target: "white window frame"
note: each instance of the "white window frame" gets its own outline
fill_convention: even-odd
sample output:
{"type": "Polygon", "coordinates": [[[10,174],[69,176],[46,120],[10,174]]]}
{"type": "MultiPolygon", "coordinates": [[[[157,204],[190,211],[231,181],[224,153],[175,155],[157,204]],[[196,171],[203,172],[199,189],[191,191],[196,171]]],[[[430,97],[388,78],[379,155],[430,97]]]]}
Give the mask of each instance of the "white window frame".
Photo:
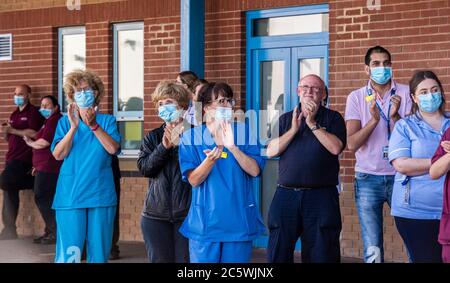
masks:
{"type": "MultiPolygon", "coordinates": [[[[144,31],[144,22],[130,22],[128,23],[119,23],[113,24],[113,113],[116,118],[117,122],[134,121],[144,121],[144,109],[141,111],[118,111],[118,70],[118,32],[122,31],[131,30],[138,30],[140,29],[144,31]]],[[[122,149],[121,153],[119,157],[124,158],[135,158],[138,156],[139,150],[122,149]]],[[[143,96],[144,99],[144,93],[143,96]]]]}
{"type": "MultiPolygon", "coordinates": [[[[86,30],[84,26],[77,26],[75,27],[62,27],[58,28],[58,99],[60,107],[61,112],[63,112],[64,93],[63,92],[63,36],[65,35],[82,34],[86,34],[86,30]]],[[[85,43],[86,45],[86,40],[85,43]]]]}

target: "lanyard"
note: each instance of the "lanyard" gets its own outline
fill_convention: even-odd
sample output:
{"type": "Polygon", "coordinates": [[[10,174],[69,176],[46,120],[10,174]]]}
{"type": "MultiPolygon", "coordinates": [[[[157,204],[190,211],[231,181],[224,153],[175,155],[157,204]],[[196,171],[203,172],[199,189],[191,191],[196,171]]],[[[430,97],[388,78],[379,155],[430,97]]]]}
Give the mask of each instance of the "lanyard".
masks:
{"type": "MultiPolygon", "coordinates": [[[[391,106],[391,101],[389,101],[389,105],[387,115],[383,112],[383,110],[378,103],[378,100],[376,100],[376,105],[379,110],[380,114],[380,115],[386,123],[387,124],[388,140],[389,140],[391,135],[390,120],[390,115],[389,117],[391,106]]],[[[372,90],[366,86],[366,88],[368,96],[372,96],[372,90]]],[[[390,95],[391,96],[395,95],[397,89],[393,88],[390,95]]]]}

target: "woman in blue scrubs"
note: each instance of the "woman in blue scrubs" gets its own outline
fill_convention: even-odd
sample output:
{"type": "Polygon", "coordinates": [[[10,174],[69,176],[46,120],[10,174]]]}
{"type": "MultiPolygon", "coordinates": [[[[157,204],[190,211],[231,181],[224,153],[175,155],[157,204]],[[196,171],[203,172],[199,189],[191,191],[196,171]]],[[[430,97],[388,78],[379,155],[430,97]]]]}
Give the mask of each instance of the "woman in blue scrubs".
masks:
{"type": "Polygon", "coordinates": [[[57,237],[55,262],[62,263],[80,262],[81,253],[86,242],[87,262],[100,263],[107,262],[111,247],[113,226],[117,200],[115,190],[111,163],[113,154],[117,153],[120,147],[120,135],[117,129],[115,118],[111,115],[96,113],[95,109],[104,93],[104,85],[100,78],[93,72],[78,70],[67,75],[64,90],[69,102],[67,114],[59,120],[54,139],[51,147],[53,155],[56,160],[64,160],[59,175],[53,207],[56,211],[57,237]]]}
{"type": "Polygon", "coordinates": [[[252,241],[265,230],[253,195],[252,186],[253,181],[263,171],[264,161],[261,156],[255,133],[251,133],[246,124],[232,121],[234,101],[232,89],[226,83],[212,83],[205,86],[199,91],[198,100],[202,104],[205,117],[205,121],[202,125],[186,131],[181,138],[179,152],[180,166],[183,180],[189,182],[192,186],[192,198],[191,205],[188,215],[180,229],[181,233],[189,239],[190,260],[194,263],[245,263],[251,261],[252,241]]]}
{"type": "Polygon", "coordinates": [[[391,204],[391,213],[394,217],[395,223],[408,251],[410,262],[417,263],[425,263],[442,262],[441,254],[443,249],[438,241],[439,227],[443,204],[443,189],[445,176],[441,176],[434,181],[429,173],[432,162],[432,158],[440,144],[443,135],[450,126],[450,119],[445,110],[445,97],[442,85],[437,76],[431,71],[417,71],[410,81],[410,90],[413,103],[411,115],[406,117],[395,124],[394,130],[389,141],[389,159],[396,171],[391,204]]]}

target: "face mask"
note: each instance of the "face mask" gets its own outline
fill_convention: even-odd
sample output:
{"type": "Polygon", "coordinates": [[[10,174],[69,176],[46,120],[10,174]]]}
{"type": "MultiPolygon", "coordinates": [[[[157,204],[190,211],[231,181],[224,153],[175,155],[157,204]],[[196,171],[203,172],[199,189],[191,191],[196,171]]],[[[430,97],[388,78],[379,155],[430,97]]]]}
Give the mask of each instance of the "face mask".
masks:
{"type": "Polygon", "coordinates": [[[41,108],[39,111],[42,116],[47,119],[51,116],[52,112],[52,110],[51,109],[47,109],[41,108]]]}
{"type": "Polygon", "coordinates": [[[438,110],[442,103],[442,96],[440,92],[436,92],[434,93],[428,93],[424,95],[419,95],[418,98],[419,102],[418,105],[420,109],[421,110],[428,113],[432,113],[438,110]]]}
{"type": "Polygon", "coordinates": [[[23,96],[19,96],[15,95],[14,98],[14,102],[18,107],[19,105],[19,107],[24,105],[25,100],[23,96]]]}
{"type": "Polygon", "coordinates": [[[159,112],[159,117],[164,120],[164,121],[169,123],[172,122],[176,121],[180,116],[181,113],[180,112],[175,104],[165,104],[167,105],[163,105],[159,106],[158,110],[159,112]]]}
{"type": "Polygon", "coordinates": [[[79,108],[87,108],[91,107],[94,103],[95,98],[92,90],[81,90],[83,91],[75,92],[74,99],[79,108]]]}
{"type": "Polygon", "coordinates": [[[380,85],[384,85],[385,84],[391,79],[392,75],[392,68],[390,67],[374,67],[376,68],[371,68],[370,77],[374,82],[380,85]]]}
{"type": "Polygon", "coordinates": [[[222,121],[230,121],[232,118],[232,108],[224,107],[217,107],[215,113],[215,120],[222,121]]]}

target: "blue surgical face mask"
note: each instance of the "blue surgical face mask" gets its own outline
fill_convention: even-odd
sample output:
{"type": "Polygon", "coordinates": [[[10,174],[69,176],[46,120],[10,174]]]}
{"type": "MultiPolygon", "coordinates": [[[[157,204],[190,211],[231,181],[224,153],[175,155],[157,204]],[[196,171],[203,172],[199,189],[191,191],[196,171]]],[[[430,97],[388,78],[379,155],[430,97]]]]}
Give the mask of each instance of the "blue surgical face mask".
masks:
{"type": "Polygon", "coordinates": [[[215,111],[215,120],[222,121],[230,121],[232,118],[233,113],[232,112],[232,108],[226,107],[217,107],[215,111]]]}
{"type": "Polygon", "coordinates": [[[374,67],[376,68],[371,68],[370,77],[374,82],[380,85],[383,85],[389,82],[389,81],[392,77],[392,68],[390,67],[374,67]]]}
{"type": "Polygon", "coordinates": [[[19,96],[15,95],[14,98],[14,102],[18,107],[19,105],[19,107],[24,105],[25,101],[25,98],[23,96],[19,96]]]}
{"type": "Polygon", "coordinates": [[[428,93],[424,95],[419,95],[417,96],[419,101],[418,105],[420,110],[421,110],[427,113],[432,113],[438,110],[442,103],[442,97],[441,92],[435,92],[433,93],[428,93]]]}
{"type": "Polygon", "coordinates": [[[50,109],[40,108],[40,110],[39,111],[42,116],[47,119],[51,116],[52,112],[52,110],[50,109]]]}
{"type": "Polygon", "coordinates": [[[79,108],[88,108],[94,105],[95,98],[93,90],[87,89],[89,90],[84,90],[75,92],[74,99],[79,108]]]}
{"type": "Polygon", "coordinates": [[[180,110],[178,110],[176,105],[174,104],[165,104],[167,105],[163,105],[159,106],[158,110],[159,112],[159,117],[168,123],[176,121],[180,116],[180,110]]]}

